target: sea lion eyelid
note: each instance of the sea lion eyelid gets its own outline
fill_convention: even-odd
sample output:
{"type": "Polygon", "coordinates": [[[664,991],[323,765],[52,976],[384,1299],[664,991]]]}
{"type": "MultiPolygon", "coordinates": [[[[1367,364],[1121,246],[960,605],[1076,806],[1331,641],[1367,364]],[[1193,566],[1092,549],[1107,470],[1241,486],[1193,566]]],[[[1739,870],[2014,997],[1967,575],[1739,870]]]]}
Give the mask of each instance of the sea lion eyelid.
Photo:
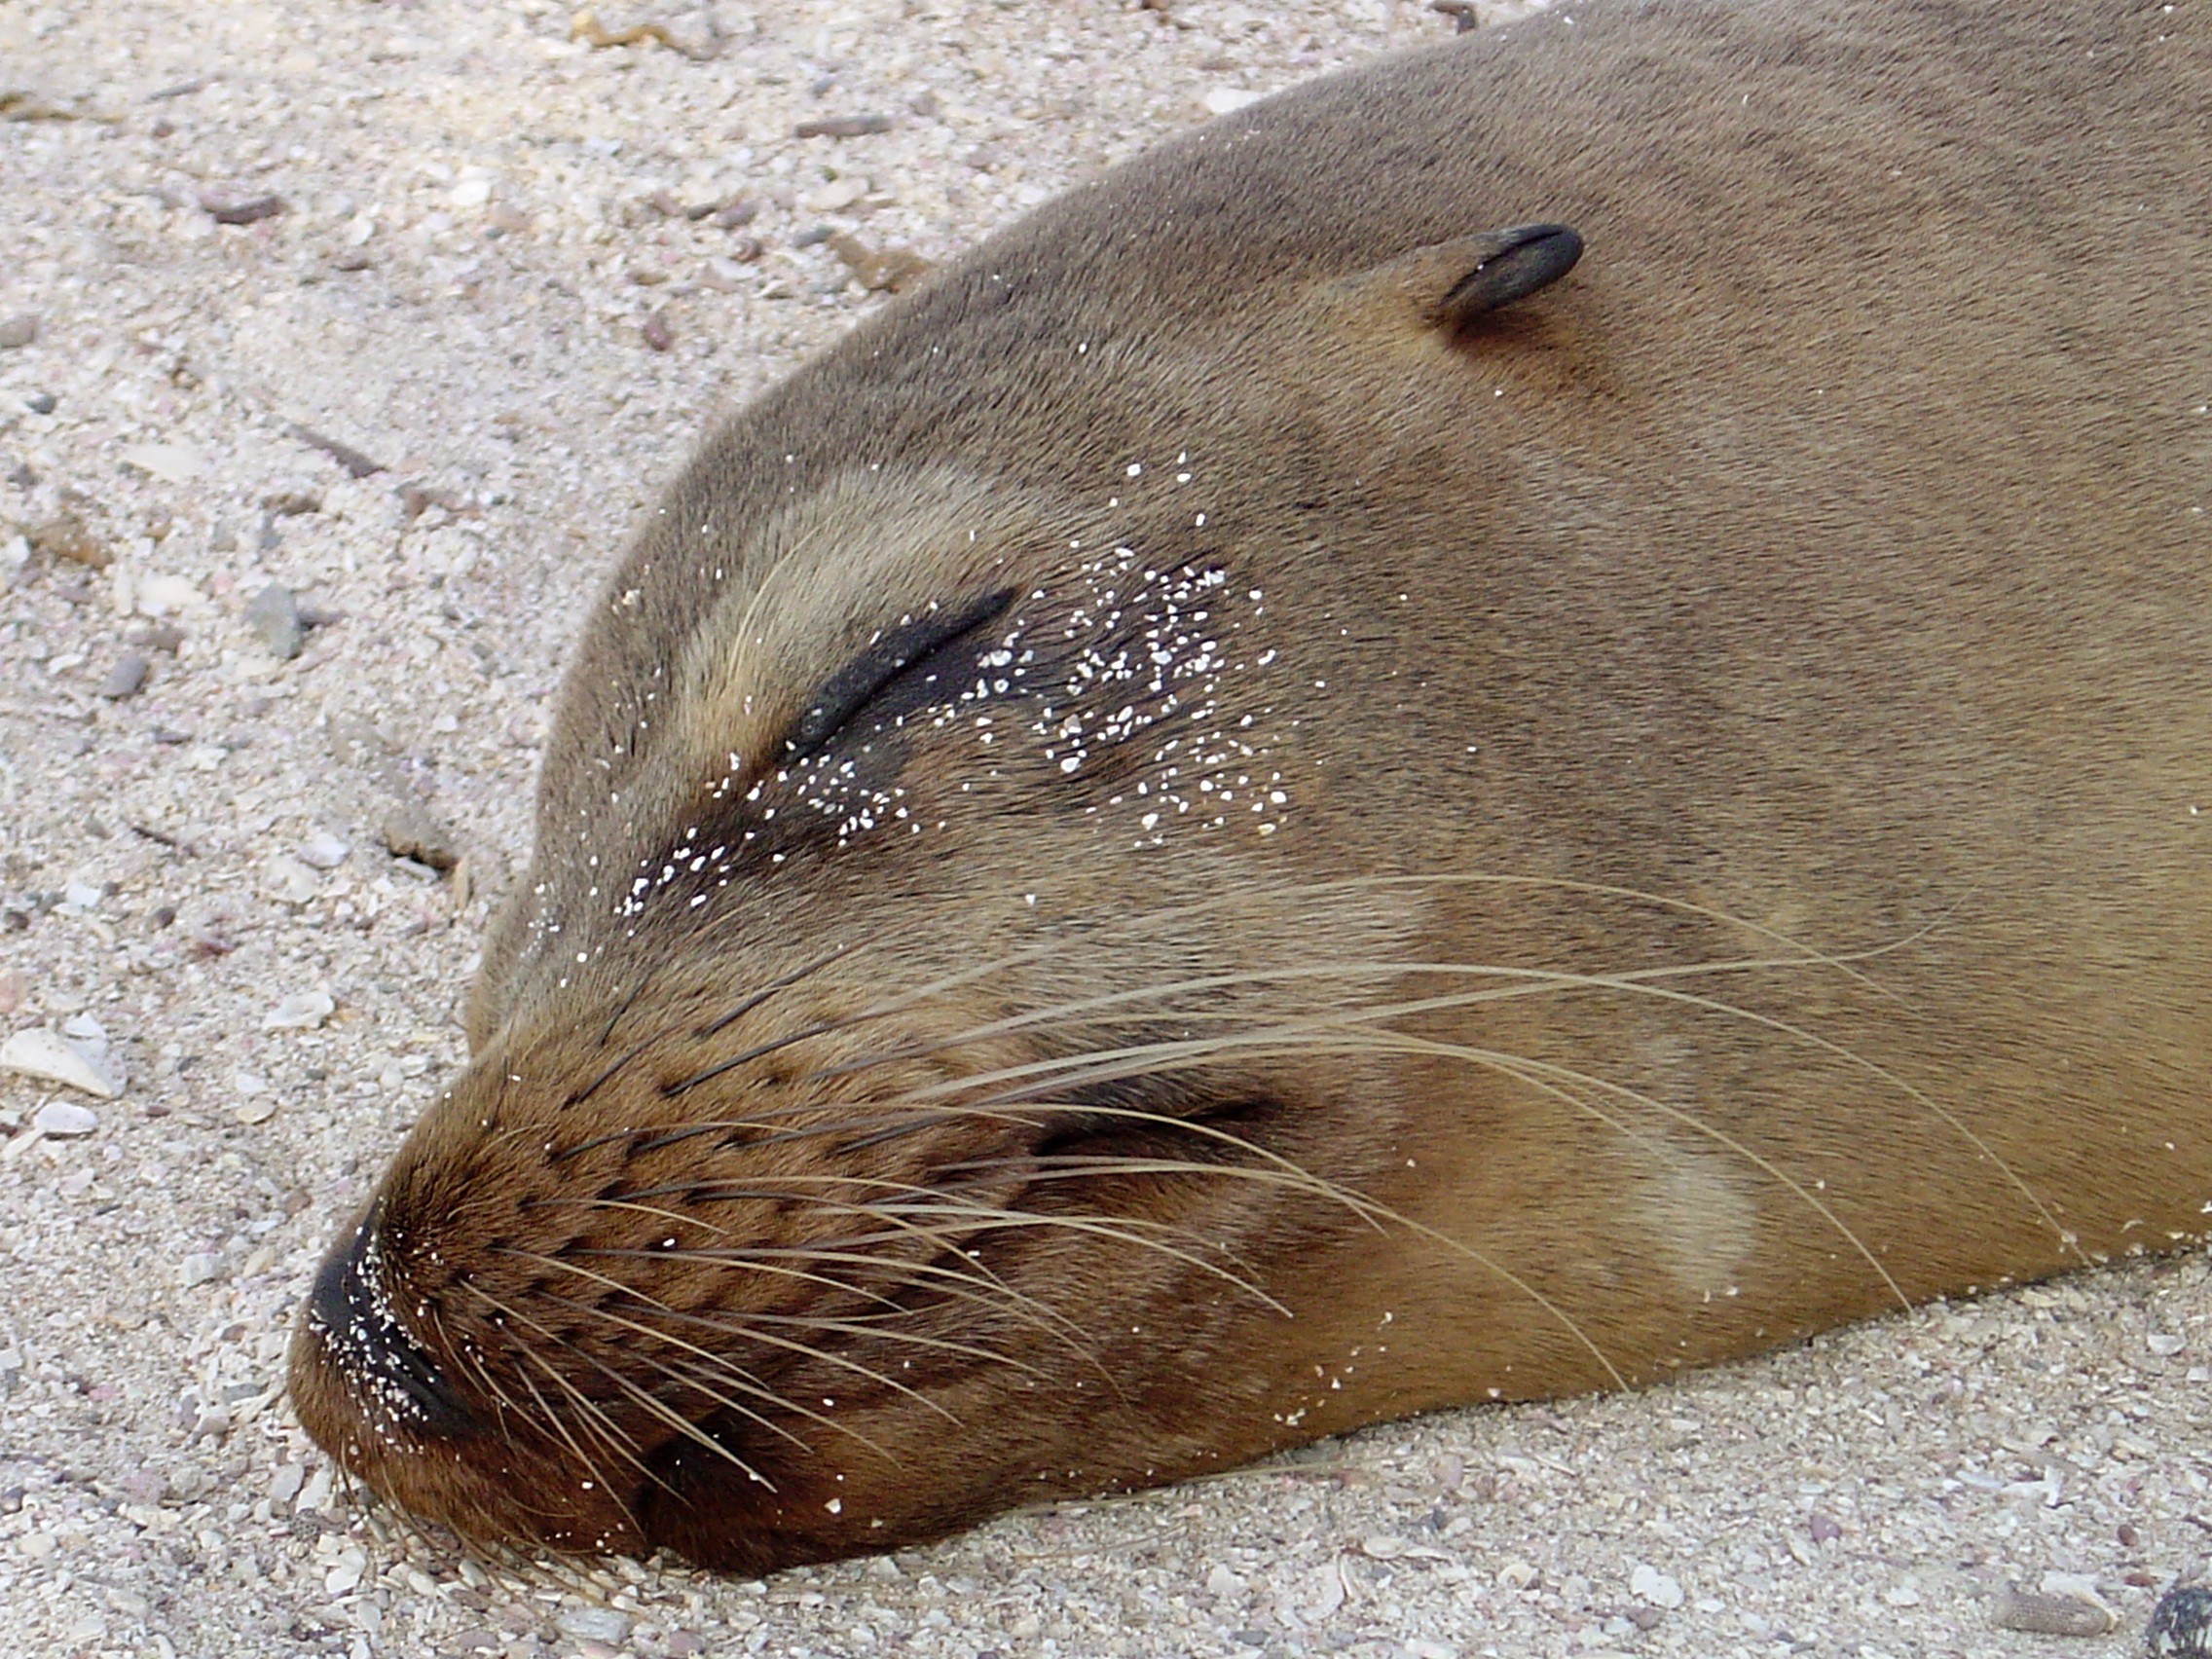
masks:
{"type": "Polygon", "coordinates": [[[884,689],[922,661],[1001,615],[1011,604],[1017,590],[1005,586],[960,607],[934,606],[877,634],[825,682],[784,737],[785,758],[800,759],[820,751],[835,733],[884,689]]]}

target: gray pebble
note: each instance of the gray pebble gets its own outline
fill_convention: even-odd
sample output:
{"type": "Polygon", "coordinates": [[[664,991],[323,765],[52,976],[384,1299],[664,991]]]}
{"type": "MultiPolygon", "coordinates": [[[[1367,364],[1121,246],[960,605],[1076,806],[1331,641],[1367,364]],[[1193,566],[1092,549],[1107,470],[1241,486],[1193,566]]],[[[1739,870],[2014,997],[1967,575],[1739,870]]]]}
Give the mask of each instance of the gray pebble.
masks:
{"type": "Polygon", "coordinates": [[[41,320],[35,313],[21,313],[0,321],[0,349],[20,349],[33,343],[39,335],[41,320]]]}
{"type": "Polygon", "coordinates": [[[461,858],[452,834],[424,808],[403,800],[390,804],[379,823],[378,833],[387,849],[397,859],[412,860],[436,871],[451,870],[461,858]]]}
{"type": "Polygon", "coordinates": [[[135,650],[126,652],[115,661],[97,688],[97,694],[104,698],[119,700],[136,695],[144,686],[150,667],[147,657],[135,650]]]}
{"type": "Polygon", "coordinates": [[[24,407],[32,414],[44,416],[53,414],[57,406],[57,401],[53,393],[41,391],[27,394],[23,400],[24,407]]]}
{"type": "Polygon", "coordinates": [[[174,653],[181,645],[185,637],[182,629],[175,624],[165,620],[135,626],[127,633],[126,638],[131,646],[174,653]]]}
{"type": "Polygon", "coordinates": [[[877,113],[810,119],[796,124],[793,134],[800,138],[821,136],[837,137],[853,137],[877,134],[890,130],[894,123],[888,115],[877,113]]]}
{"type": "Polygon", "coordinates": [[[274,193],[241,199],[211,192],[201,197],[201,207],[219,223],[236,226],[247,225],[286,212],[288,203],[274,193]]]}
{"type": "Polygon", "coordinates": [[[178,1267],[183,1287],[190,1288],[216,1280],[226,1275],[223,1256],[215,1252],[196,1252],[185,1256],[178,1267]]]}
{"type": "Polygon", "coordinates": [[[307,629],[300,615],[295,593],[281,584],[272,583],[262,589],[249,604],[246,612],[247,623],[271,652],[280,659],[288,660],[299,656],[307,629]]]}

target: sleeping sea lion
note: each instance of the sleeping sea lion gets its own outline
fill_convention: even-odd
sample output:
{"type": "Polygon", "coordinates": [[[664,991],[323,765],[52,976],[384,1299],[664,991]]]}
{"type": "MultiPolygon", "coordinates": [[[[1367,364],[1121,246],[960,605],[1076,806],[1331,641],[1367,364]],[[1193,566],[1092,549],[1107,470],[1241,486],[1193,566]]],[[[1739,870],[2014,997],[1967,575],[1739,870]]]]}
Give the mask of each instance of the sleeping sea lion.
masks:
{"type": "Polygon", "coordinates": [[[535,864],[493,930],[468,1013],[473,1061],[418,1126],[316,1279],[292,1363],[303,1422],[377,1493],[470,1536],[577,1552],[658,1548],[745,1573],[931,1538],[1027,1500],[1169,1481],[1403,1413],[1638,1383],[1891,1308],[2201,1238],[2212,1189],[2212,30],[2201,6],[2082,0],[1602,0],[1303,86],[1156,149],[999,234],[719,427],[670,486],[586,622],[542,770],[535,864]]]}

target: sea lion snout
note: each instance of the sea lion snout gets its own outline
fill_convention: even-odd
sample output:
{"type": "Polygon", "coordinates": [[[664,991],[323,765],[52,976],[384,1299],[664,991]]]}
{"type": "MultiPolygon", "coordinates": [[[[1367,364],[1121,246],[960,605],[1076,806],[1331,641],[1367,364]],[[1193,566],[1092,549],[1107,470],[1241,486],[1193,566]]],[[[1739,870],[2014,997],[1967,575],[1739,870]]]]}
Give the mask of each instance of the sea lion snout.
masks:
{"type": "Polygon", "coordinates": [[[1255,1144],[1250,1091],[1224,1081],[1208,1095],[1187,1077],[1153,1088],[1126,1063],[1056,1059],[1008,1033],[1055,1028],[939,997],[901,997],[847,980],[787,984],[778,994],[616,1007],[537,1034],[507,1033],[440,1100],[323,1270],[294,1349],[293,1391],[309,1428],[375,1490],[465,1534],[568,1549],[639,1549],[671,1542],[695,1559],[750,1569],[845,1552],[934,1527],[949,1493],[1003,1484],[1006,1461],[1057,1441],[1054,1413],[1024,1434],[1018,1417],[1040,1398],[1108,1396],[1131,1374],[1096,1355],[1078,1311],[1022,1285],[1079,1256],[1119,1264],[1111,1296],[1146,1302],[1180,1281],[1212,1298],[1266,1298],[1237,1272],[1231,1238],[1205,1219],[1222,1198],[1203,1173],[1255,1144]],[[1124,1222],[1100,1214],[1093,1176],[1115,1173],[1151,1194],[1152,1217],[1124,1222]],[[948,1436],[983,1425],[1009,1443],[995,1458],[948,1436]]]}
{"type": "Polygon", "coordinates": [[[350,1391],[375,1401],[382,1417],[412,1431],[444,1439],[457,1439],[478,1432],[483,1424],[465,1409],[444,1370],[395,1313],[382,1269],[386,1243],[374,1209],[332,1249],[315,1277],[303,1325],[304,1337],[324,1352],[350,1391]]]}

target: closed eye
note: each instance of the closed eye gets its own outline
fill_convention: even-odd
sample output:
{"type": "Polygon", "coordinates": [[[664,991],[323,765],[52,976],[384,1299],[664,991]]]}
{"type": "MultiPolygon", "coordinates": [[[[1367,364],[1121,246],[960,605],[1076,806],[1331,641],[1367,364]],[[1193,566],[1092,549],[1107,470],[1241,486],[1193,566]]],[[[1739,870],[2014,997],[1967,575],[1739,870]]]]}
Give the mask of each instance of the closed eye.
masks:
{"type": "MultiPolygon", "coordinates": [[[[974,676],[973,654],[961,651],[974,635],[1004,614],[1017,591],[1010,587],[991,592],[956,609],[933,605],[924,613],[882,632],[824,683],[811,703],[794,721],[785,737],[786,759],[801,759],[821,752],[856,717],[903,684],[911,684],[917,693],[909,700],[916,708],[936,699],[940,683],[962,684],[974,676]]],[[[909,712],[903,707],[885,714],[909,712]]]]}

